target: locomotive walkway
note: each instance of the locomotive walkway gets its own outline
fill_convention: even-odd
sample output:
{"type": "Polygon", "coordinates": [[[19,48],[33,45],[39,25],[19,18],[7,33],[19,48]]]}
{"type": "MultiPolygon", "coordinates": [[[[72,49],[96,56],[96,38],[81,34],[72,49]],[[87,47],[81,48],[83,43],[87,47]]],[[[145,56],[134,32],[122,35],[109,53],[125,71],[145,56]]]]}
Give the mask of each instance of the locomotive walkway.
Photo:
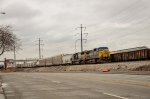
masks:
{"type": "Polygon", "coordinates": [[[2,73],[0,74],[3,84],[3,88],[7,99],[150,99],[150,76],[148,75],[136,75],[116,74],[105,74],[85,73],[24,73],[20,72],[22,73],[2,73]]]}

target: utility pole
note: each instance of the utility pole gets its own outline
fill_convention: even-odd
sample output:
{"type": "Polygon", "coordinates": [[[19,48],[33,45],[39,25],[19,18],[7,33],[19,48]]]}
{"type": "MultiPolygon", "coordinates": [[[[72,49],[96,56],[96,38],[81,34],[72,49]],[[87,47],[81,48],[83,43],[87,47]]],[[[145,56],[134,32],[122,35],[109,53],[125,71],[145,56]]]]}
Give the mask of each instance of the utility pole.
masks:
{"type": "Polygon", "coordinates": [[[41,59],[41,47],[40,44],[41,46],[41,41],[39,37],[39,59],[41,59]]]}
{"type": "MultiPolygon", "coordinates": [[[[77,41],[78,41],[82,39],[77,39],[75,42],[75,54],[77,52],[76,45],[77,41]]],[[[81,40],[87,42],[86,41],[88,40],[86,39],[81,40]]]]}
{"type": "Polygon", "coordinates": [[[16,68],[16,46],[14,44],[14,65],[16,68]]]}
{"type": "Polygon", "coordinates": [[[77,39],[75,42],[75,54],[77,52],[76,45],[77,41],[81,39],[77,39]]]}
{"type": "MultiPolygon", "coordinates": [[[[81,53],[83,50],[83,28],[84,28],[84,30],[87,28],[82,26],[82,23],[81,26],[82,27],[77,27],[81,29],[81,53]]],[[[87,34],[87,33],[86,32],[86,34],[87,34]]]]}
{"type": "Polygon", "coordinates": [[[80,29],[81,27],[81,53],[83,50],[83,45],[82,34],[82,27],[83,29],[82,25],[82,23],[80,29]]]}
{"type": "Polygon", "coordinates": [[[39,41],[38,47],[39,45],[39,59],[41,59],[41,44],[42,46],[41,41],[42,41],[39,37],[38,43],[39,41]]]}

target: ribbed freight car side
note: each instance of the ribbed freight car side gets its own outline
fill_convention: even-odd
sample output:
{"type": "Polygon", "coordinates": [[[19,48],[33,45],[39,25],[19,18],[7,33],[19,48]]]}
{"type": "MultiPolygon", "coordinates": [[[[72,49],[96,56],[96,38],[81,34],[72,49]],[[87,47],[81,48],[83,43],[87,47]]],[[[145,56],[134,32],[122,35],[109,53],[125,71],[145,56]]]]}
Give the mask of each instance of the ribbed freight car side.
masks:
{"type": "Polygon", "coordinates": [[[40,61],[39,59],[39,63],[38,66],[45,66],[45,59],[41,59],[40,61]]]}
{"type": "Polygon", "coordinates": [[[45,66],[48,66],[53,65],[53,58],[51,56],[50,58],[46,58],[45,61],[45,66]]]}
{"type": "Polygon", "coordinates": [[[63,63],[63,58],[62,60],[63,55],[62,54],[52,57],[52,65],[62,65],[63,63]]]}
{"type": "Polygon", "coordinates": [[[139,47],[127,49],[116,51],[111,52],[111,61],[115,62],[124,61],[140,60],[144,59],[148,59],[148,53],[149,49],[147,47],[143,46],[144,47],[139,47]]]}
{"type": "Polygon", "coordinates": [[[62,58],[64,66],[65,65],[73,64],[72,63],[71,57],[72,59],[72,54],[64,54],[62,58]]]}

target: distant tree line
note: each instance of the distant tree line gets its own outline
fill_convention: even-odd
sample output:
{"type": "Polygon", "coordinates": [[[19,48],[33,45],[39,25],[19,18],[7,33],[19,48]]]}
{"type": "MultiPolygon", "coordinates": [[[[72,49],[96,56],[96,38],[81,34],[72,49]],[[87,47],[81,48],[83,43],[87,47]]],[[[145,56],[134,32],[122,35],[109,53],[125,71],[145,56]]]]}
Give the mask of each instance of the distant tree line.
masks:
{"type": "Polygon", "coordinates": [[[2,26],[1,24],[0,29],[0,57],[4,52],[13,51],[15,49],[19,49],[20,47],[19,40],[13,32],[12,29],[12,27],[8,25],[9,26],[2,26]]]}

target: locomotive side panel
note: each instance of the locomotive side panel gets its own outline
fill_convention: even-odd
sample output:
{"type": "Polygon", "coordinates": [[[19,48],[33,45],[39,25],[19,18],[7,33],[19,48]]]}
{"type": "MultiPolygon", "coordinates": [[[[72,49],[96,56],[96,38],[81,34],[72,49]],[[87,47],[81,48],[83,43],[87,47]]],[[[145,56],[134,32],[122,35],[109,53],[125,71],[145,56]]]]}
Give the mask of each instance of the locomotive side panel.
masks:
{"type": "Polygon", "coordinates": [[[74,64],[79,64],[79,54],[81,53],[77,53],[73,54],[71,60],[73,65],[74,64]]]}

